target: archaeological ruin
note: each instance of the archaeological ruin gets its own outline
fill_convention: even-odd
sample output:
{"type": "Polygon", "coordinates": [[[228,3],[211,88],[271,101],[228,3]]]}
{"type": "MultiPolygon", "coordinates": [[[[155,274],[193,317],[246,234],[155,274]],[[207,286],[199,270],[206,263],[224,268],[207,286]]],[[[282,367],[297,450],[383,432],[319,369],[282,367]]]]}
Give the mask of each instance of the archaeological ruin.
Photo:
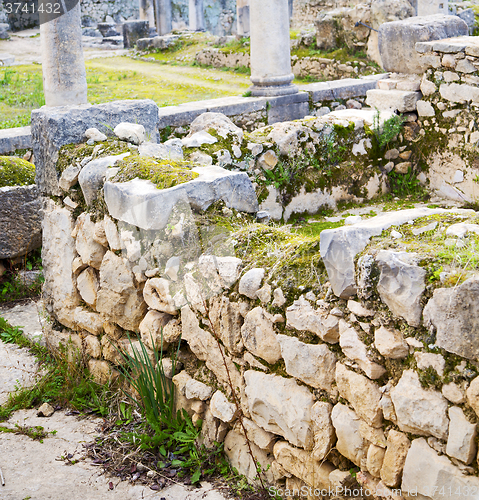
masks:
{"type": "Polygon", "coordinates": [[[201,422],[201,443],[208,448],[222,442],[229,463],[252,484],[265,487],[271,498],[365,498],[379,500],[479,499],[478,421],[479,413],[479,45],[467,5],[425,0],[374,0],[365,3],[317,0],[157,1],[141,0],[137,11],[128,3],[87,1],[49,22],[40,21],[44,106],[31,112],[31,128],[0,130],[0,154],[32,147],[36,173],[35,185],[0,187],[0,259],[12,259],[39,245],[42,232],[43,302],[48,319],[43,334],[49,348],[83,353],[93,380],[129,390],[123,377],[126,352],[161,353],[160,368],[175,389],[175,409],[185,409],[193,423],[201,422]],[[179,27],[249,38],[249,50],[232,54],[214,46],[204,48],[194,57],[210,67],[249,67],[252,87],[244,94],[159,107],[153,99],[131,99],[89,104],[82,41],[86,15],[103,24],[107,14],[144,34],[130,41],[139,53],[165,49],[179,27]],[[343,63],[318,56],[292,58],[291,28],[300,30],[298,45],[309,37],[319,51],[343,48],[364,52],[377,70],[369,72],[357,60],[343,63]],[[299,75],[318,74],[322,81],[294,80],[299,75]]]}

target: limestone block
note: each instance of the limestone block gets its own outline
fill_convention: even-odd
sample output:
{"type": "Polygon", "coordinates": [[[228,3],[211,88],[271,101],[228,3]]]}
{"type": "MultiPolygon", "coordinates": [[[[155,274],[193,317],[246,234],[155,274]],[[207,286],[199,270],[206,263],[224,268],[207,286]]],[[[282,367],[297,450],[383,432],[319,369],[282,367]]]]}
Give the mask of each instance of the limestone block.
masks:
{"type": "Polygon", "coordinates": [[[152,278],[147,281],[143,290],[143,294],[145,301],[152,309],[172,315],[178,314],[178,309],[175,304],[173,298],[170,294],[170,282],[164,278],[152,278]]]}
{"type": "Polygon", "coordinates": [[[148,21],[142,20],[128,20],[123,23],[123,32],[124,48],[134,48],[136,43],[140,39],[147,38],[149,34],[149,25],[148,21]]]}
{"type": "Polygon", "coordinates": [[[77,287],[82,298],[89,306],[95,307],[96,303],[97,294],[99,286],[98,278],[94,269],[89,267],[81,272],[77,278],[77,287]]]}
{"type": "Polygon", "coordinates": [[[336,441],[336,437],[334,428],[331,420],[332,404],[325,402],[316,402],[311,409],[311,419],[313,427],[313,435],[314,445],[311,456],[314,460],[322,460],[326,457],[336,441]]]}
{"type": "Polygon", "coordinates": [[[122,249],[122,246],[119,233],[115,222],[105,214],[103,222],[105,233],[109,246],[112,251],[118,251],[122,249]]]}
{"type": "Polygon", "coordinates": [[[265,274],[265,270],[262,268],[253,268],[245,273],[242,277],[239,283],[239,293],[246,296],[251,299],[255,299],[258,291],[261,287],[261,284],[265,274]]]}
{"type": "Polygon", "coordinates": [[[282,307],[286,302],[283,292],[281,288],[276,288],[273,292],[273,300],[272,305],[276,307],[282,307]]]}
{"type": "Polygon", "coordinates": [[[435,111],[432,105],[432,104],[427,101],[420,100],[416,102],[418,116],[423,117],[430,117],[435,116],[435,111]]]}
{"type": "MultiPolygon", "coordinates": [[[[254,463],[249,453],[249,448],[246,439],[243,435],[231,430],[226,436],[224,443],[224,450],[232,467],[238,470],[238,472],[246,477],[250,483],[257,483],[257,464],[254,463]]],[[[273,458],[270,454],[260,448],[253,443],[250,443],[251,449],[256,460],[260,465],[263,471],[263,479],[266,484],[273,482],[273,474],[270,469],[273,458]]]]}
{"type": "MultiPolygon", "coordinates": [[[[142,156],[152,157],[160,159],[173,160],[183,160],[184,157],[183,152],[183,147],[180,139],[172,139],[160,144],[156,144],[151,142],[147,142],[140,145],[138,149],[139,155],[142,156]]],[[[201,162],[193,161],[196,163],[200,163],[201,162]]]]}
{"type": "Polygon", "coordinates": [[[158,106],[151,100],[125,100],[96,105],[85,104],[81,105],[44,107],[35,111],[32,120],[32,135],[36,168],[37,184],[41,193],[61,195],[58,185],[56,165],[59,149],[64,145],[81,143],[84,139],[85,130],[95,127],[108,136],[113,136],[112,131],[107,127],[114,127],[119,123],[126,120],[134,121],[144,126],[147,132],[156,142],[159,121],[158,106]]]}
{"type": "Polygon", "coordinates": [[[221,113],[207,112],[202,114],[193,120],[190,126],[189,136],[190,136],[202,130],[209,131],[207,130],[214,129],[222,138],[226,139],[229,135],[238,142],[242,142],[244,133],[242,129],[235,125],[228,117],[221,113]]]}
{"type": "Polygon", "coordinates": [[[205,131],[199,131],[182,139],[182,145],[186,148],[192,148],[199,147],[205,144],[214,144],[218,142],[218,139],[205,131]]]}
{"type": "Polygon", "coordinates": [[[125,362],[124,358],[121,353],[122,347],[122,342],[116,342],[105,334],[101,339],[101,343],[102,355],[103,359],[110,362],[115,365],[120,365],[125,362]]]}
{"type": "Polygon", "coordinates": [[[366,103],[373,108],[386,111],[397,111],[401,113],[416,111],[416,103],[421,97],[421,93],[419,92],[399,90],[388,90],[372,89],[367,91],[367,96],[366,103]]]}
{"type": "Polygon", "coordinates": [[[371,26],[377,30],[384,23],[408,18],[415,15],[414,9],[407,0],[376,0],[371,6],[371,26]]]}
{"type": "Polygon", "coordinates": [[[178,203],[189,204],[193,210],[203,211],[216,201],[223,200],[228,207],[254,214],[258,211],[257,198],[251,180],[245,172],[228,171],[219,166],[204,166],[191,169],[199,176],[188,182],[176,185],[167,189],[159,189],[150,181],[136,178],[128,182],[120,183],[105,182],[104,187],[105,201],[110,215],[114,218],[146,230],[155,229],[162,229],[167,226],[172,211],[178,203]]]}
{"type": "Polygon", "coordinates": [[[115,135],[121,140],[129,142],[133,144],[138,145],[146,141],[147,140],[145,128],[141,124],[137,124],[128,122],[122,122],[117,125],[114,129],[115,135]]]}
{"type": "Polygon", "coordinates": [[[456,67],[456,71],[460,72],[461,73],[473,73],[477,71],[475,67],[470,61],[466,59],[462,59],[457,62],[456,67]]]}
{"type": "Polygon", "coordinates": [[[420,55],[415,49],[416,42],[443,39],[468,34],[467,24],[459,18],[441,14],[418,17],[412,17],[403,20],[384,23],[379,28],[379,49],[384,70],[392,72],[414,74],[422,74],[425,69],[420,61],[420,55]]]}
{"type": "Polygon", "coordinates": [[[432,435],[440,439],[446,439],[449,425],[449,420],[446,413],[447,409],[447,402],[439,392],[432,390],[426,390],[422,388],[417,373],[411,370],[405,370],[399,382],[390,392],[397,417],[399,428],[405,432],[409,432],[420,435],[432,435]]]}
{"type": "MultiPolygon", "coordinates": [[[[472,233],[479,234],[479,224],[457,223],[458,224],[453,224],[447,228],[446,233],[447,236],[455,236],[461,238],[467,235],[465,234],[472,233]]],[[[461,177],[457,181],[454,178],[455,182],[462,182],[464,177],[463,171],[459,170],[455,173],[455,177],[461,177]],[[458,171],[461,174],[457,174],[458,171]]]]}
{"type": "Polygon", "coordinates": [[[159,350],[166,350],[170,344],[178,341],[181,335],[181,327],[177,319],[166,313],[162,313],[155,310],[150,310],[143,319],[139,325],[139,329],[143,342],[151,349],[156,348],[159,350]]]}
{"type": "Polygon", "coordinates": [[[123,330],[117,325],[116,324],[105,321],[103,324],[104,331],[108,337],[115,340],[119,340],[123,335],[123,330]]]}
{"type": "Polygon", "coordinates": [[[437,90],[435,83],[427,79],[426,75],[423,75],[422,79],[421,80],[420,89],[424,97],[425,96],[429,96],[435,93],[437,90]]]}
{"type": "Polygon", "coordinates": [[[331,391],[332,386],[334,379],[336,360],[336,355],[324,344],[315,345],[311,344],[305,344],[294,337],[278,334],[276,337],[281,348],[281,353],[286,365],[286,372],[290,375],[313,387],[331,391]]]}
{"type": "Polygon", "coordinates": [[[107,140],[107,136],[94,127],[87,129],[84,134],[85,139],[88,140],[92,140],[95,142],[102,142],[107,140]]]}
{"type": "Polygon", "coordinates": [[[46,206],[43,221],[43,241],[42,252],[43,270],[45,281],[43,291],[45,303],[51,306],[53,313],[60,323],[69,328],[74,328],[73,311],[79,304],[80,298],[73,281],[72,264],[76,255],[75,242],[71,235],[73,228],[73,221],[70,212],[64,208],[58,208],[53,202],[49,201],[46,206]]]}
{"type": "Polygon", "coordinates": [[[279,441],[274,446],[273,450],[276,461],[289,473],[300,479],[313,488],[329,488],[330,484],[329,475],[334,470],[334,466],[330,463],[326,461],[318,461],[313,459],[309,453],[303,450],[299,449],[284,441],[279,441]]]}
{"type": "Polygon", "coordinates": [[[185,396],[189,399],[198,399],[204,401],[210,398],[213,392],[212,388],[201,382],[194,379],[189,379],[185,385],[185,396]]]}
{"type": "Polygon", "coordinates": [[[442,392],[443,396],[451,402],[455,404],[463,404],[466,400],[465,395],[462,389],[458,385],[453,382],[448,383],[450,384],[445,384],[442,388],[442,392]]]}
{"type": "Polygon", "coordinates": [[[393,403],[389,394],[384,394],[381,399],[380,401],[380,405],[383,412],[384,419],[388,420],[394,423],[397,423],[397,415],[396,415],[393,403]]]}
{"type": "Polygon", "coordinates": [[[425,279],[426,271],[415,264],[416,254],[408,254],[405,252],[397,252],[386,250],[381,250],[378,254],[376,260],[381,272],[377,288],[382,301],[390,308],[394,315],[404,318],[411,326],[419,326],[422,312],[421,299],[425,289],[425,279]]]}
{"type": "Polygon", "coordinates": [[[414,355],[417,365],[420,370],[425,370],[430,367],[434,369],[438,374],[441,378],[444,374],[445,365],[445,361],[443,356],[439,354],[427,353],[419,352],[415,352],[414,355]]]}
{"type": "Polygon", "coordinates": [[[339,338],[339,319],[333,315],[326,316],[322,311],[315,310],[305,298],[301,297],[292,304],[286,311],[287,327],[296,329],[302,331],[309,331],[319,336],[323,341],[334,344],[338,342],[339,338]]]}
{"type": "Polygon", "coordinates": [[[240,303],[231,302],[228,298],[224,296],[215,297],[210,300],[210,306],[209,317],[212,323],[215,332],[220,338],[229,351],[235,354],[241,354],[243,347],[241,332],[241,328],[243,324],[243,317],[241,313],[241,307],[240,303]]]}
{"type": "Polygon", "coordinates": [[[226,423],[230,423],[234,420],[238,413],[238,410],[235,404],[229,402],[225,395],[220,391],[216,391],[213,395],[210,402],[210,410],[213,416],[226,423]]]}
{"type": "Polygon", "coordinates": [[[440,456],[432,449],[428,445],[424,438],[420,438],[413,441],[407,456],[403,473],[402,486],[403,492],[409,492],[416,497],[420,498],[419,495],[436,500],[444,499],[442,492],[448,492],[447,495],[450,499],[473,500],[477,495],[473,492],[477,492],[479,487],[479,478],[471,476],[466,476],[444,456],[440,456]]]}
{"type": "Polygon", "coordinates": [[[222,422],[218,419],[213,416],[209,408],[204,412],[203,422],[201,432],[201,441],[208,449],[215,448],[216,444],[214,443],[220,443],[224,441],[227,434],[229,430],[229,425],[222,422]]]}
{"type": "Polygon", "coordinates": [[[134,331],[138,331],[139,325],[145,314],[147,306],[143,299],[142,291],[136,287],[133,274],[127,259],[118,256],[112,252],[108,251],[102,261],[100,269],[100,288],[97,295],[97,311],[105,315],[111,322],[116,323],[124,329],[134,331]]]}
{"type": "Polygon", "coordinates": [[[300,386],[292,379],[288,379],[272,374],[268,375],[260,372],[248,370],[244,375],[246,384],[247,407],[253,421],[265,430],[282,436],[296,446],[310,450],[313,446],[313,437],[311,423],[311,410],[314,401],[311,393],[304,386],[300,386]]]}
{"type": "Polygon", "coordinates": [[[440,85],[439,90],[441,97],[451,102],[464,104],[471,101],[475,102],[479,102],[479,88],[470,85],[464,84],[451,83],[449,84],[445,83],[440,85]]]}
{"type": "Polygon", "coordinates": [[[120,161],[131,153],[124,153],[120,155],[109,156],[96,159],[89,162],[84,166],[78,176],[78,180],[87,205],[90,206],[94,200],[96,200],[101,189],[107,177],[108,169],[115,166],[120,161]]]}
{"type": "Polygon", "coordinates": [[[94,381],[99,384],[106,384],[112,380],[115,376],[113,371],[111,367],[107,361],[92,359],[88,360],[88,368],[91,376],[94,381]]]}
{"type": "Polygon", "coordinates": [[[410,447],[410,442],[406,435],[393,429],[391,429],[388,434],[386,451],[380,473],[380,476],[384,484],[390,487],[397,487],[399,484],[407,454],[410,447]]]}
{"type": "Polygon", "coordinates": [[[101,354],[102,354],[100,342],[97,336],[91,335],[87,335],[83,340],[84,349],[86,354],[91,357],[96,359],[101,358],[101,354]]]}
{"type": "Polygon", "coordinates": [[[476,445],[475,440],[477,432],[477,425],[469,422],[465,416],[463,410],[458,407],[450,407],[448,411],[450,422],[450,426],[446,449],[446,453],[450,456],[459,460],[467,464],[471,463],[476,455],[476,445]]]}
{"type": "Polygon", "coordinates": [[[348,309],[357,317],[369,317],[374,316],[375,312],[368,309],[363,306],[358,302],[350,299],[349,301],[348,299],[347,305],[348,309]]]}
{"type": "Polygon", "coordinates": [[[138,332],[140,324],[147,310],[147,306],[143,298],[142,291],[133,289],[122,294],[116,292],[110,289],[101,287],[97,295],[97,302],[96,307],[97,311],[101,313],[111,322],[116,323],[123,329],[138,332]]]}
{"type": "Polygon", "coordinates": [[[243,433],[243,427],[244,426],[246,430],[249,439],[258,446],[265,451],[272,452],[274,444],[276,440],[276,436],[273,434],[264,430],[256,424],[251,420],[245,417],[242,417],[243,426],[239,422],[235,423],[234,430],[239,433],[243,433]]]}
{"type": "Polygon", "coordinates": [[[244,324],[241,328],[241,333],[244,345],[251,353],[263,359],[271,364],[276,363],[281,357],[281,349],[277,336],[274,329],[271,315],[265,311],[262,307],[256,307],[247,314],[244,320],[244,324]]]}
{"type": "Polygon", "coordinates": [[[374,427],[381,427],[382,423],[382,411],[380,405],[381,394],[379,386],[364,376],[347,369],[342,363],[337,363],[336,368],[336,383],[341,396],[350,402],[356,413],[370,425],[374,427]]]}
{"type": "Polygon", "coordinates": [[[477,298],[479,291],[479,279],[472,278],[453,288],[441,289],[436,290],[424,309],[424,322],[426,326],[431,325],[435,327],[437,337],[436,342],[439,347],[465,358],[475,360],[479,359],[479,338],[475,333],[479,319],[479,305],[477,298]]]}
{"type": "Polygon", "coordinates": [[[360,428],[361,420],[354,411],[342,404],[338,403],[333,408],[331,416],[333,425],[335,429],[337,438],[336,449],[344,456],[360,467],[362,460],[366,458],[369,443],[363,439],[360,433],[360,428]]]}
{"type": "Polygon", "coordinates": [[[326,268],[333,291],[337,296],[347,299],[356,294],[355,270],[354,257],[366,247],[371,237],[382,233],[382,231],[394,225],[400,225],[419,217],[446,212],[441,209],[420,208],[387,213],[364,220],[352,226],[345,226],[338,228],[321,231],[320,244],[320,253],[326,268]]]}
{"type": "Polygon", "coordinates": [[[349,326],[344,320],[340,320],[340,331],[341,331],[339,343],[345,356],[356,362],[359,366],[369,378],[374,379],[380,378],[385,373],[385,369],[380,365],[373,361],[370,353],[367,347],[360,339],[358,333],[354,328],[349,326]]]}
{"type": "Polygon", "coordinates": [[[182,339],[187,342],[190,348],[197,358],[206,362],[206,366],[215,374],[221,384],[229,390],[229,382],[228,372],[235,390],[238,390],[243,385],[241,376],[237,368],[229,357],[225,357],[226,368],[223,359],[224,350],[210,333],[204,330],[199,327],[199,320],[189,306],[184,306],[181,311],[182,335],[182,339]]]}
{"type": "Polygon", "coordinates": [[[229,288],[237,281],[241,268],[242,260],[232,256],[220,257],[213,255],[202,255],[199,259],[198,264],[200,272],[207,281],[218,281],[221,288],[229,288]]]}
{"type": "Polygon", "coordinates": [[[380,354],[387,358],[396,359],[401,359],[407,357],[409,353],[409,346],[404,339],[402,333],[392,328],[386,328],[383,326],[375,330],[375,345],[380,354]]]}
{"type": "Polygon", "coordinates": [[[195,310],[206,315],[205,302],[210,292],[205,284],[200,282],[194,278],[193,273],[186,273],[183,278],[185,293],[186,293],[187,303],[195,310]]]}
{"type": "Polygon", "coordinates": [[[8,186],[0,188],[0,259],[12,259],[23,255],[41,246],[42,237],[41,230],[41,202],[38,190],[34,184],[29,186],[8,186]]]}
{"type": "Polygon", "coordinates": [[[380,473],[384,458],[385,453],[385,449],[372,444],[368,447],[367,457],[367,461],[366,463],[367,469],[372,476],[378,478],[380,477],[380,473]]]}
{"type": "Polygon", "coordinates": [[[100,335],[103,331],[103,319],[100,314],[91,312],[81,307],[76,307],[73,312],[73,320],[77,328],[80,329],[85,330],[94,335],[100,335]]]}
{"type": "Polygon", "coordinates": [[[83,212],[77,219],[73,234],[76,239],[76,249],[83,262],[96,269],[100,269],[101,263],[107,249],[93,239],[96,224],[91,221],[90,214],[83,212]]]}
{"type": "Polygon", "coordinates": [[[271,300],[271,296],[272,290],[271,286],[267,283],[266,282],[257,292],[257,297],[261,302],[263,305],[267,305],[271,300]]]}
{"type": "Polygon", "coordinates": [[[78,177],[81,170],[81,165],[71,165],[65,169],[62,173],[59,180],[59,184],[60,188],[64,191],[69,191],[78,181],[78,177]]]}

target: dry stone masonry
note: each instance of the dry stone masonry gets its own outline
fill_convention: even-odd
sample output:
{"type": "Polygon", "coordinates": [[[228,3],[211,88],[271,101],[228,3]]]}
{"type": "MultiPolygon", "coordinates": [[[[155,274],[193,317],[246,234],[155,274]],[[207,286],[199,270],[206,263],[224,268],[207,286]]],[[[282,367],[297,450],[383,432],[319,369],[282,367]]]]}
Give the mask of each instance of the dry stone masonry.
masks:
{"type": "MultiPolygon", "coordinates": [[[[277,96],[248,101],[264,122],[245,131],[219,110],[230,110],[233,117],[246,114],[243,102],[225,100],[179,106],[174,115],[148,101],[47,108],[34,112],[32,124],[39,191],[44,195],[43,262],[45,273],[45,303],[52,320],[46,336],[49,346],[83,350],[93,377],[102,384],[120,378],[118,349],[130,352],[143,341],[149,355],[163,343],[163,367],[176,389],[176,407],[185,409],[195,422],[202,420],[202,441],[207,447],[221,441],[231,464],[255,484],[259,462],[266,485],[281,492],[304,488],[339,493],[362,486],[365,498],[381,499],[438,498],[476,499],[479,488],[476,429],[479,416],[478,272],[479,216],[475,210],[459,206],[477,203],[478,77],[475,37],[438,38],[463,34],[463,22],[440,15],[408,19],[397,29],[409,33],[417,67],[415,73],[401,74],[403,61],[390,60],[394,73],[367,90],[366,105],[333,105],[334,99],[350,99],[353,85],[319,84],[302,93],[292,86],[289,59],[270,57],[268,72],[253,63],[253,86],[277,96]],[[423,204],[310,221],[311,231],[296,223],[301,216],[337,209],[339,203],[362,204],[389,192],[408,188],[427,190],[436,202],[440,197],[455,201],[447,208],[423,204]],[[281,120],[281,104],[301,105],[296,121],[281,120]],[[174,352],[179,352],[179,371],[172,373],[174,352]]],[[[273,14],[274,1],[250,3],[252,40],[266,13],[273,14]]],[[[274,38],[284,50],[284,26],[280,24],[274,38]]],[[[396,21],[384,24],[384,33],[398,26],[396,21]]]]}
{"type": "MultiPolygon", "coordinates": [[[[387,158],[371,166],[373,111],[349,110],[266,127],[250,134],[244,132],[223,115],[209,112],[192,121],[188,135],[159,144],[148,142],[143,127],[125,121],[115,126],[115,136],[107,139],[86,124],[84,135],[75,146],[63,145],[57,152],[58,197],[45,198],[43,257],[45,272],[45,300],[53,322],[46,339],[53,348],[60,343],[85,351],[92,375],[101,383],[117,378],[122,359],[115,347],[129,351],[142,339],[148,349],[158,348],[163,337],[163,366],[177,388],[176,407],[185,408],[195,421],[203,419],[203,443],[223,441],[229,461],[253,483],[257,480],[256,466],[251,462],[240,416],[267,484],[282,491],[296,487],[335,489],[349,485],[369,490],[371,498],[438,498],[436,488],[478,488],[476,430],[479,407],[478,348],[474,334],[479,317],[476,305],[478,276],[475,270],[463,270],[454,259],[442,268],[441,277],[431,281],[436,256],[430,249],[439,244],[459,249],[475,241],[479,218],[474,210],[423,207],[386,213],[371,218],[351,217],[344,226],[323,230],[311,252],[308,241],[294,243],[293,232],[253,221],[266,209],[278,219],[293,211],[282,190],[265,184],[266,171],[273,171],[279,161],[318,151],[333,132],[369,172],[364,193],[354,192],[350,173],[322,189],[301,210],[316,211],[343,198],[373,197],[389,188],[383,165],[400,155],[389,148],[387,158]],[[162,169],[163,176],[128,180],[127,172],[137,164],[162,169]],[[191,172],[192,179],[167,187],[168,168],[191,172]],[[285,238],[305,263],[288,259],[280,252],[285,238]],[[170,360],[180,341],[181,370],[173,377],[170,360]],[[315,260],[315,278],[307,278],[312,255],[315,260]]],[[[302,177],[298,199],[308,198],[308,177],[302,177]]],[[[40,189],[47,194],[52,185],[40,171],[40,189]]],[[[339,160],[338,169],[346,169],[348,164],[339,160]]],[[[392,113],[384,110],[383,123],[392,113]]]]}

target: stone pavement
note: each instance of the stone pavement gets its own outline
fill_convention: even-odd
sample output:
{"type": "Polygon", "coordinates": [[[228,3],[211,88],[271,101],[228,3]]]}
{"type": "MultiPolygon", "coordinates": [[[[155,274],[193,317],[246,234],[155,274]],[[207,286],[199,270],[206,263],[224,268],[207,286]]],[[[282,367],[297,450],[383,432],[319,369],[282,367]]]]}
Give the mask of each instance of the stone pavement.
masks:
{"type": "MultiPolygon", "coordinates": [[[[97,418],[81,418],[66,415],[64,411],[58,411],[48,418],[36,416],[36,409],[16,411],[8,421],[0,424],[1,426],[14,428],[15,424],[30,426],[42,426],[47,431],[57,431],[55,435],[45,438],[42,444],[24,435],[0,432],[0,468],[5,479],[5,486],[0,486],[0,500],[22,500],[26,498],[34,500],[128,500],[225,500],[224,496],[209,483],[203,483],[201,488],[192,488],[177,484],[156,492],[147,487],[119,481],[118,479],[100,474],[99,468],[92,465],[90,460],[81,460],[83,444],[94,440],[101,420],[97,418]],[[60,458],[73,453],[73,459],[80,460],[74,465],[69,465],[60,458]],[[110,480],[113,484],[113,490],[109,488],[110,480]]],[[[15,386],[23,386],[34,383],[37,371],[37,361],[27,351],[12,344],[6,344],[0,341],[0,405],[4,403],[15,386]]],[[[28,336],[37,338],[41,332],[41,323],[38,312],[42,308],[33,301],[10,308],[0,307],[0,315],[6,319],[14,326],[22,326],[28,336]]]]}

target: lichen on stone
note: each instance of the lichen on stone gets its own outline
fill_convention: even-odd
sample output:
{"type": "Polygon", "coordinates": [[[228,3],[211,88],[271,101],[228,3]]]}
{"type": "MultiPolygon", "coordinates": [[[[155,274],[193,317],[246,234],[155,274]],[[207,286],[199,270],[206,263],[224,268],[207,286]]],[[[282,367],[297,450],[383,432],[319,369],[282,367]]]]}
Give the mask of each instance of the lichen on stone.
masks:
{"type": "Polygon", "coordinates": [[[127,182],[136,178],[150,180],[159,189],[165,189],[194,180],[200,175],[193,171],[187,162],[183,162],[168,160],[158,160],[147,157],[142,157],[135,155],[126,158],[118,163],[119,171],[112,180],[114,182],[127,182]]]}
{"type": "Polygon", "coordinates": [[[35,183],[35,166],[31,163],[21,158],[9,156],[0,156],[0,187],[30,185],[35,183]]]}

